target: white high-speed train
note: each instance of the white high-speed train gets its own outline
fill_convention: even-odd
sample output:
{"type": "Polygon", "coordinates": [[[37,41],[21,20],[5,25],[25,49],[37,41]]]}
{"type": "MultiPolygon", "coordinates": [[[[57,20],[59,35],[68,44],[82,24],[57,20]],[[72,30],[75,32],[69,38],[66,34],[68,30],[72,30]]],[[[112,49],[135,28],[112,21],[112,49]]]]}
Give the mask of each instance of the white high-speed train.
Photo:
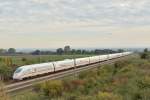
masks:
{"type": "Polygon", "coordinates": [[[28,65],[22,66],[16,69],[16,70],[13,75],[13,79],[16,80],[23,80],[23,79],[35,76],[44,74],[49,73],[57,72],[63,70],[72,68],[76,67],[79,67],[87,65],[96,63],[111,59],[112,59],[124,56],[131,54],[131,52],[122,52],[124,53],[119,53],[111,54],[103,55],[88,57],[83,58],[71,59],[60,61],[45,63],[38,64],[28,65]]]}

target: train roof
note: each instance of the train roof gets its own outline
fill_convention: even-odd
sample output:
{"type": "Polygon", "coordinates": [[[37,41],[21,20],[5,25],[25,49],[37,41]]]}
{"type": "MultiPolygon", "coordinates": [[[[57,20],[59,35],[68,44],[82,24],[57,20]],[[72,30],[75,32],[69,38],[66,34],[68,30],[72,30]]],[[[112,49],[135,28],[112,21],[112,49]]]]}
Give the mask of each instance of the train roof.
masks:
{"type": "Polygon", "coordinates": [[[39,67],[51,64],[53,63],[51,62],[47,63],[42,63],[38,64],[26,65],[20,67],[20,68],[27,69],[33,67],[31,68],[35,67],[39,67]]]}

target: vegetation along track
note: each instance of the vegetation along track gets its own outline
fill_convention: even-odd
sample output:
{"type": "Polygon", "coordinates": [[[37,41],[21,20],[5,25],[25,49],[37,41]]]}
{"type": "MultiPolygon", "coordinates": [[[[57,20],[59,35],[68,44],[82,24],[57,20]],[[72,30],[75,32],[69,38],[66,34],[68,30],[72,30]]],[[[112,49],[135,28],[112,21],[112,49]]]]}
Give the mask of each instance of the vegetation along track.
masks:
{"type": "Polygon", "coordinates": [[[18,91],[20,91],[27,88],[32,87],[34,84],[44,82],[42,81],[51,80],[58,79],[63,77],[71,75],[75,75],[80,72],[83,71],[88,70],[94,68],[96,68],[101,65],[107,64],[111,64],[115,62],[116,61],[123,59],[124,59],[128,56],[124,56],[126,57],[117,58],[110,60],[105,61],[103,62],[90,65],[82,67],[76,68],[77,69],[72,69],[65,71],[64,71],[57,73],[52,74],[45,76],[40,77],[29,80],[26,80],[18,82],[5,86],[4,89],[5,89],[7,93],[12,94],[18,91]]]}

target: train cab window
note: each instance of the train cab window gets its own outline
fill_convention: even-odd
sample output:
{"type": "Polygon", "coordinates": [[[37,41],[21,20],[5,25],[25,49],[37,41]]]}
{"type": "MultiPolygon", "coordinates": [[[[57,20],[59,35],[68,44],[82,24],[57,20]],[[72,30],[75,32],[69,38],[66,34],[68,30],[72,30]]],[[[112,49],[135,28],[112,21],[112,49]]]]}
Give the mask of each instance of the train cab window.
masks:
{"type": "Polygon", "coordinates": [[[18,73],[22,71],[22,68],[18,68],[15,72],[16,73],[18,73]]]}

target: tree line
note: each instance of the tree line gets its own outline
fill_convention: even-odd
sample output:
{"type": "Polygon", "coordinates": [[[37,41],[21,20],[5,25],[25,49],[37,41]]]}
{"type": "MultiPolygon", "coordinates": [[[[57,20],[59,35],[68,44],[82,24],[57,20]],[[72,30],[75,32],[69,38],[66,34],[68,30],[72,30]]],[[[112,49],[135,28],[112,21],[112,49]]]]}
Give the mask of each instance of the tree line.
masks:
{"type": "Polygon", "coordinates": [[[94,55],[101,54],[116,53],[124,52],[124,50],[122,49],[115,50],[109,49],[97,49],[93,50],[79,49],[71,49],[70,46],[66,46],[63,48],[59,48],[54,51],[49,50],[45,51],[46,50],[40,50],[38,49],[28,53],[22,52],[17,52],[15,48],[9,48],[8,50],[4,49],[0,49],[0,55],[16,55],[23,54],[21,55],[25,54],[38,55],[69,55],[82,54],[86,54],[90,55],[89,54],[93,55],[96,54],[94,55]]]}

